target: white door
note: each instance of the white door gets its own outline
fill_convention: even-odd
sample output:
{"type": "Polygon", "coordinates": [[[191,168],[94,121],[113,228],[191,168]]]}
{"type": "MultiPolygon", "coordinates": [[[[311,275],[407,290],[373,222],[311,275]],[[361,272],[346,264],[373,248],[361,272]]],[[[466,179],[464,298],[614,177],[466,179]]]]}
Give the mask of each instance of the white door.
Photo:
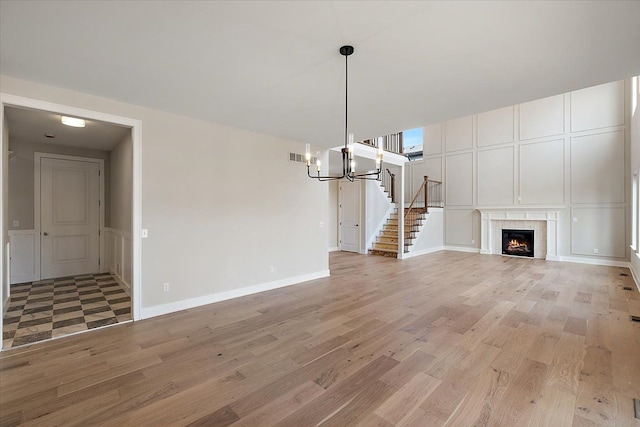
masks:
{"type": "Polygon", "coordinates": [[[361,187],[360,182],[352,182],[346,181],[340,183],[339,187],[340,237],[339,247],[341,251],[360,252],[360,209],[361,187]]]}
{"type": "Polygon", "coordinates": [[[100,223],[99,190],[99,163],[87,161],[67,160],[42,157],[40,167],[41,192],[40,196],[41,218],[41,278],[43,279],[99,272],[100,223]]]}

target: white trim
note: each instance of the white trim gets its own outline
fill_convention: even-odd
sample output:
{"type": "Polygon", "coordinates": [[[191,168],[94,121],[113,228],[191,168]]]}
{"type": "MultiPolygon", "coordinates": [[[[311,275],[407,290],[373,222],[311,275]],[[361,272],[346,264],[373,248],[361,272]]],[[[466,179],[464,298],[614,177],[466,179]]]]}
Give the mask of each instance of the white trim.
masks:
{"type": "Polygon", "coordinates": [[[376,227],[365,247],[366,248],[365,252],[368,253],[368,250],[372,249],[375,242],[377,238],[383,230],[384,226],[390,218],[396,208],[394,203],[391,204],[387,211],[379,223],[376,227]]]}
{"type": "Polygon", "coordinates": [[[124,231],[113,228],[107,227],[106,226],[105,231],[124,238],[127,239],[131,240],[131,233],[129,232],[124,231]]]}
{"type": "MultiPolygon", "coordinates": [[[[4,125],[4,109],[5,105],[48,111],[89,119],[112,123],[131,128],[131,132],[133,151],[133,177],[132,228],[133,232],[132,241],[132,279],[133,295],[132,308],[134,321],[141,319],[142,303],[142,287],[141,254],[142,248],[141,239],[142,217],[142,124],[141,120],[99,112],[82,108],[73,107],[4,93],[0,93],[0,132],[4,125]]],[[[0,229],[8,219],[2,216],[2,209],[0,209],[0,229]]],[[[4,247],[0,244],[0,260],[4,255],[4,247]]],[[[0,191],[0,208],[2,204],[1,194],[4,190],[3,187],[0,191]]],[[[0,161],[0,175],[2,172],[2,166],[0,161]]],[[[9,154],[2,153],[3,157],[9,154]]]]}
{"type": "Polygon", "coordinates": [[[470,247],[458,246],[444,245],[441,250],[456,251],[461,252],[476,253],[480,253],[480,249],[478,248],[470,247]]]}
{"type": "Polygon", "coordinates": [[[50,153],[38,152],[34,152],[34,215],[35,249],[36,256],[35,269],[36,280],[42,279],[41,264],[41,164],[42,158],[47,158],[59,160],[79,161],[89,163],[97,163],[99,167],[99,223],[98,250],[98,264],[99,272],[103,273],[108,271],[105,267],[105,246],[104,242],[105,224],[105,182],[104,159],[79,156],[73,156],[50,153]]]}
{"type": "Polygon", "coordinates": [[[398,205],[399,206],[398,213],[398,223],[397,227],[398,231],[397,259],[401,259],[401,260],[405,258],[405,211],[404,207],[405,203],[405,181],[406,177],[405,172],[405,166],[404,161],[400,168],[399,192],[398,205]]]}
{"type": "Polygon", "coordinates": [[[318,272],[302,275],[251,286],[231,290],[188,299],[165,304],[151,307],[144,307],[142,310],[142,318],[145,319],[166,314],[201,306],[262,292],[322,278],[330,276],[330,270],[324,270],[318,272]]]}
{"type": "Polygon", "coordinates": [[[115,281],[117,282],[129,297],[131,297],[131,286],[121,277],[116,273],[114,272],[110,272],[115,281]]]}
{"type": "Polygon", "coordinates": [[[518,206],[517,208],[497,207],[484,207],[476,209],[481,213],[481,246],[480,253],[485,254],[501,254],[498,248],[494,248],[492,242],[492,229],[496,221],[542,221],[546,223],[546,250],[545,259],[550,260],[558,260],[558,246],[560,239],[559,220],[560,212],[558,207],[524,207],[518,206]]]}
{"type": "Polygon", "coordinates": [[[127,244],[131,247],[131,233],[107,227],[105,230],[105,239],[109,238],[108,252],[105,257],[106,258],[105,263],[108,272],[114,277],[116,281],[130,297],[132,291],[130,283],[126,279],[124,273],[125,257],[124,259],[125,247],[127,244]],[[115,260],[114,256],[116,252],[115,247],[116,237],[120,238],[120,254],[122,255],[122,259],[115,260]],[[120,263],[120,273],[115,268],[111,268],[116,260],[116,265],[120,263]]]}
{"type": "Polygon", "coordinates": [[[405,253],[403,259],[407,259],[431,253],[440,251],[445,250],[445,246],[438,246],[436,247],[424,249],[417,251],[411,251],[407,253],[405,253]]]}
{"type": "Polygon", "coordinates": [[[569,256],[558,256],[556,260],[552,260],[555,261],[568,262],[575,263],[597,265],[606,266],[623,267],[630,268],[630,263],[625,261],[619,261],[604,259],[592,258],[569,256]]]}
{"type": "MultiPolygon", "coordinates": [[[[640,292],[640,280],[638,274],[635,270],[633,261],[629,263],[629,270],[631,271],[634,282],[639,292],[640,292]]],[[[640,256],[636,253],[634,253],[630,256],[635,256],[637,257],[635,258],[640,260],[640,256]]]]}
{"type": "Polygon", "coordinates": [[[337,247],[330,247],[328,248],[328,252],[332,252],[339,251],[339,247],[335,246],[337,247]]]}

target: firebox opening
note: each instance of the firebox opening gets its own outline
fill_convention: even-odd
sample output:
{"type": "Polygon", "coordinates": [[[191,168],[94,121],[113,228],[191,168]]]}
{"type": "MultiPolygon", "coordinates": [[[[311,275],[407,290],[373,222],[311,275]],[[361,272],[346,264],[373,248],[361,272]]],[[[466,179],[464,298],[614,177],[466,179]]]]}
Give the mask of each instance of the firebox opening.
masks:
{"type": "Polygon", "coordinates": [[[534,256],[534,230],[522,230],[502,229],[502,254],[508,255],[530,257],[534,256]]]}

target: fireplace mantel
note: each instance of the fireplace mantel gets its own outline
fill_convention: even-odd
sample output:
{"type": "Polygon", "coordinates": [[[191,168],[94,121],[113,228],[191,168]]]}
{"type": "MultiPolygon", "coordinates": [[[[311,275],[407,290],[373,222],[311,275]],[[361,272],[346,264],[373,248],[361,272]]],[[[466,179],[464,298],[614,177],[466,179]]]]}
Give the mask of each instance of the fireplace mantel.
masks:
{"type": "Polygon", "coordinates": [[[548,207],[519,207],[515,208],[495,207],[477,208],[481,215],[481,254],[501,254],[501,248],[495,248],[492,242],[492,232],[493,228],[499,226],[499,221],[541,221],[546,223],[546,253],[544,258],[548,260],[558,260],[558,252],[559,230],[558,226],[560,210],[565,207],[546,206],[548,207]]]}

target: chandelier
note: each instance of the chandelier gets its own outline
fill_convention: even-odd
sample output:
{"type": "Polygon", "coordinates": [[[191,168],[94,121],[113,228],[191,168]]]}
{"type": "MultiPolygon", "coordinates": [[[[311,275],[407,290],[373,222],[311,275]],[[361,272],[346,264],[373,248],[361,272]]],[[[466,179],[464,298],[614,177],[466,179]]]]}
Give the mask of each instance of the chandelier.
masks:
{"type": "Polygon", "coordinates": [[[341,150],[342,162],[342,175],[332,175],[321,176],[321,170],[320,151],[317,152],[316,169],[317,175],[310,174],[311,161],[310,144],[306,144],[306,154],[305,152],[308,176],[321,181],[325,181],[345,179],[350,181],[366,179],[371,180],[381,180],[383,153],[383,138],[378,138],[378,149],[376,159],[376,169],[371,171],[356,173],[354,155],[354,135],[348,132],[348,58],[354,51],[353,46],[345,45],[339,49],[339,53],[345,57],[345,137],[344,146],[341,150]]]}

